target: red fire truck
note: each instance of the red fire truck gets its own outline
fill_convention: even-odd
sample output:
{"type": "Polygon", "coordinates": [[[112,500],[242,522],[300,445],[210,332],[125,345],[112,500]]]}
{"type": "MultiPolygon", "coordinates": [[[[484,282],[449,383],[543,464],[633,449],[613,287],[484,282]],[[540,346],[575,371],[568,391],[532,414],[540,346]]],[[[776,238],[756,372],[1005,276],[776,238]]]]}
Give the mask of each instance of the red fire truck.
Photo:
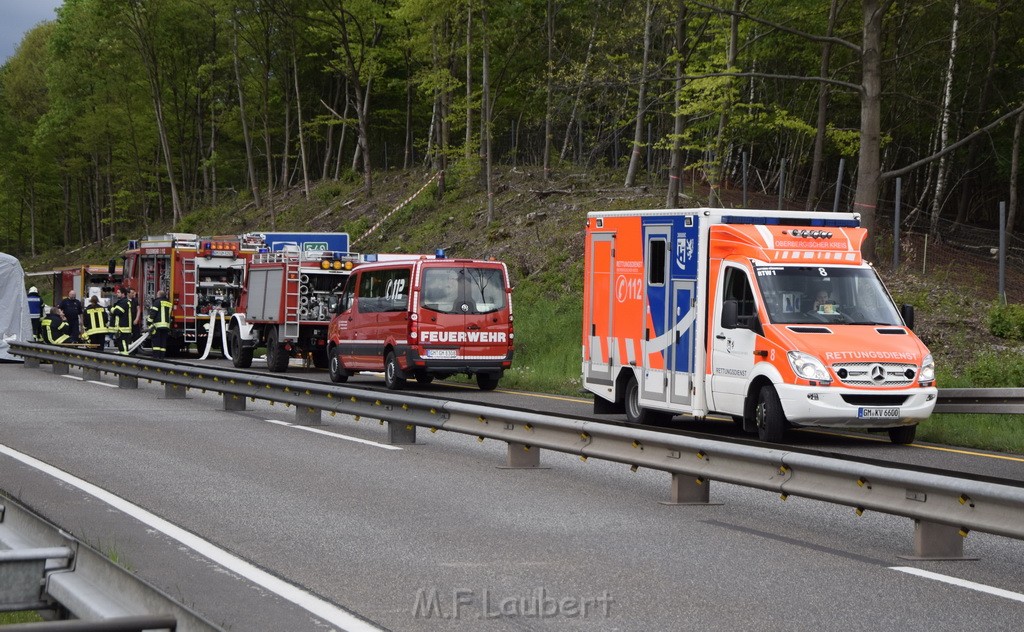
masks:
{"type": "Polygon", "coordinates": [[[137,290],[142,306],[148,306],[158,291],[165,290],[173,305],[171,334],[168,343],[168,355],[179,353],[194,344],[201,348],[208,345],[208,334],[219,335],[219,329],[215,326],[219,315],[231,316],[237,306],[242,290],[246,264],[265,244],[262,234],[253,234],[203,238],[191,233],[170,233],[130,241],[124,255],[124,287],[137,290]]]}
{"type": "Polygon", "coordinates": [[[344,233],[278,233],[264,235],[266,245],[248,264],[242,290],[228,327],[228,347],[234,367],[245,368],[251,366],[255,349],[265,346],[267,366],[271,372],[286,372],[291,357],[310,357],[315,368],[328,368],[327,330],[337,303],[337,297],[360,258],[348,252],[348,235],[344,233]]]}

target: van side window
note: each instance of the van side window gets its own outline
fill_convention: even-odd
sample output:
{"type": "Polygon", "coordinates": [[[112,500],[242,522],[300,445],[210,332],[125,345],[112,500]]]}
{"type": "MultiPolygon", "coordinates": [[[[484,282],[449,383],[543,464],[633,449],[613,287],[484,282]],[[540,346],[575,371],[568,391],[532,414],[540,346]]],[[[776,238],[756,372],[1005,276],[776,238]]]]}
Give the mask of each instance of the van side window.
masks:
{"type": "Polygon", "coordinates": [[[736,300],[738,307],[738,315],[741,320],[748,319],[756,314],[753,292],[747,276],[742,269],[730,266],[725,268],[724,284],[722,300],[736,300]]]}
{"type": "Polygon", "coordinates": [[[362,272],[358,290],[358,308],[361,313],[380,312],[407,312],[410,289],[410,270],[406,268],[393,269],[373,270],[362,272]]]}

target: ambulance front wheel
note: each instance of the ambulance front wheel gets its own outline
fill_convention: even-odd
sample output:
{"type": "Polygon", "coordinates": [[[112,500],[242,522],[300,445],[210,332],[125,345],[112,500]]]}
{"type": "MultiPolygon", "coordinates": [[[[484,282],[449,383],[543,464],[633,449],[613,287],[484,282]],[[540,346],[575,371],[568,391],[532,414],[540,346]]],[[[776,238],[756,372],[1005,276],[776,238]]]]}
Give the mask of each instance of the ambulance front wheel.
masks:
{"type": "Polygon", "coordinates": [[[787,425],[787,421],[779,399],[774,387],[767,385],[762,387],[758,394],[758,398],[755,410],[755,418],[759,440],[770,443],[778,443],[783,441],[787,425]]]}
{"type": "Polygon", "coordinates": [[[902,426],[888,429],[890,440],[893,444],[905,445],[913,443],[916,435],[917,424],[912,425],[902,426]]]}
{"type": "Polygon", "coordinates": [[[634,424],[647,425],[656,425],[668,423],[672,419],[672,414],[667,412],[648,409],[640,405],[639,401],[640,397],[640,392],[639,385],[635,378],[630,378],[625,394],[625,408],[627,421],[634,424]]]}

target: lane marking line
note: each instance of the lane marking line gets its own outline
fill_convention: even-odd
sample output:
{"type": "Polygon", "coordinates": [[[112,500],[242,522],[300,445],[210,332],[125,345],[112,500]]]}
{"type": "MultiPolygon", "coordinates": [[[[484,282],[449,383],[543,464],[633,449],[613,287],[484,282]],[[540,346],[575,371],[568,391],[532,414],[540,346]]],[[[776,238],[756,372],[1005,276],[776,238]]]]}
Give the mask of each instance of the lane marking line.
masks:
{"type": "Polygon", "coordinates": [[[85,379],[84,378],[80,376],[66,375],[61,375],[60,377],[68,379],[79,380],[77,381],[82,381],[85,379]]]}
{"type": "Polygon", "coordinates": [[[980,592],[1004,598],[1020,602],[1024,602],[1024,594],[1014,592],[954,577],[928,571],[912,567],[890,567],[890,569],[924,578],[933,580],[980,592]]]}
{"type": "Polygon", "coordinates": [[[296,429],[353,442],[389,450],[402,450],[403,447],[380,443],[351,436],[315,428],[272,419],[265,419],[266,422],[273,424],[296,429]]]}
{"type": "Polygon", "coordinates": [[[295,604],[318,617],[349,632],[384,632],[380,628],[350,612],[307,591],[285,581],[226,551],[190,532],[102,488],[1,443],[0,452],[82,491],[113,507],[186,546],[230,571],[295,604]]]}
{"type": "Polygon", "coordinates": [[[92,380],[87,381],[92,384],[101,385],[110,388],[118,388],[120,387],[116,384],[111,384],[100,381],[92,380]]]}

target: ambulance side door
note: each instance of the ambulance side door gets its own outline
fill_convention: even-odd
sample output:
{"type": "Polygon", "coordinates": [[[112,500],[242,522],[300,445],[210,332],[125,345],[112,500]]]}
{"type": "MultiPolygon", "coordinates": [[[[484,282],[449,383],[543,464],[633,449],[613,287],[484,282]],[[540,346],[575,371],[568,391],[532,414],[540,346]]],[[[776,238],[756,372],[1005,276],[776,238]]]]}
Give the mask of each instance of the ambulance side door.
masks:
{"type": "Polygon", "coordinates": [[[734,263],[726,262],[722,266],[715,301],[712,342],[711,391],[711,409],[718,412],[742,415],[747,387],[754,364],[754,348],[757,334],[747,325],[757,320],[757,306],[748,272],[745,268],[734,263]],[[723,322],[723,307],[727,301],[735,301],[738,309],[738,326],[727,328],[723,322]]]}

